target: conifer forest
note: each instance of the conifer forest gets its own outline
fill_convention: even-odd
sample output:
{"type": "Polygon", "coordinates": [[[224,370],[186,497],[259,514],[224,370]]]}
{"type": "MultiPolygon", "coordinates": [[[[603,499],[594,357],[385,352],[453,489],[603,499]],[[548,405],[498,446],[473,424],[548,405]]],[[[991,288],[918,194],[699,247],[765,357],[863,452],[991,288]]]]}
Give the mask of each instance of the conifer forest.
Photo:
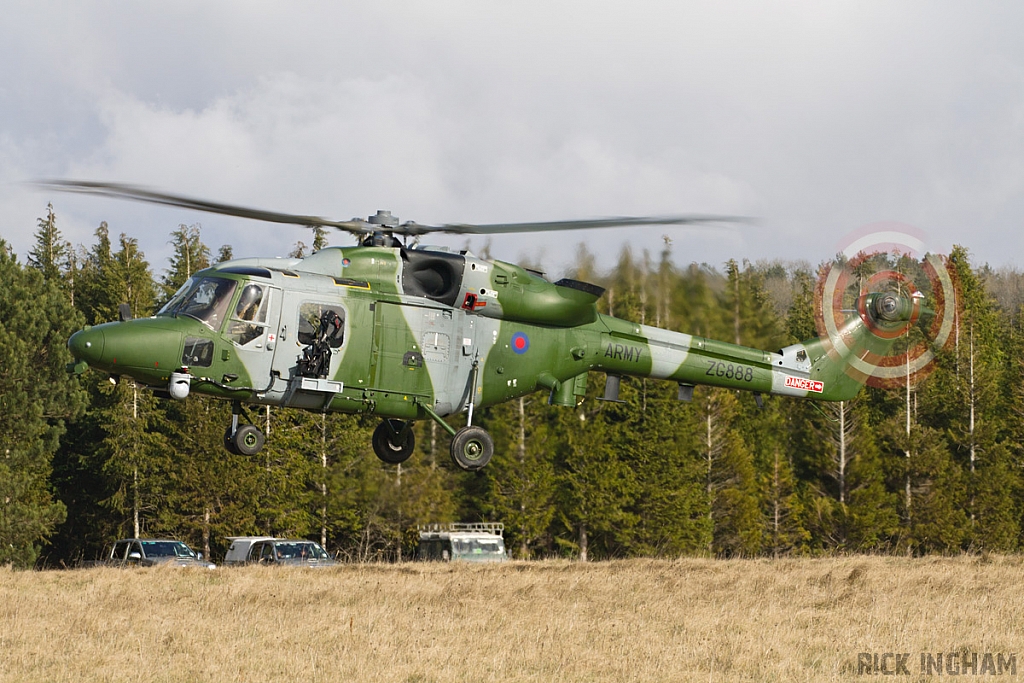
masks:
{"type": "MultiPolygon", "coordinates": [[[[854,400],[835,404],[767,396],[761,409],[750,394],[698,386],[691,402],[679,402],[675,383],[623,379],[619,403],[597,401],[604,377],[591,374],[588,398],[575,408],[549,406],[544,391],[479,412],[473,419],[495,437],[495,457],[481,472],[463,472],[449,462],[447,433],[429,421],[417,423],[417,451],[403,466],[384,465],[372,452],[370,439],[377,417],[259,408],[251,416],[268,437],[265,448],[255,456],[232,455],[222,446],[231,404],[194,395],[183,401],[156,399],[148,389],[92,371],[69,375],[68,337],[83,326],[117,319],[119,304],[128,303],[136,317],[151,315],[197,270],[232,257],[232,248],[205,245],[200,225],[180,225],[169,234],[174,255],[165,263],[149,263],[136,238],[100,224],[90,244],[73,245],[64,239],[52,205],[37,222],[35,247],[20,257],[0,238],[0,566],[71,567],[96,558],[118,537],[176,537],[218,562],[233,535],[308,537],[347,561],[407,560],[415,547],[417,523],[500,521],[513,558],[569,557],[584,560],[646,556],[768,557],[843,553],[944,554],[1017,551],[1024,543],[1024,414],[1024,274],[970,262],[969,246],[956,246],[946,259],[960,289],[954,342],[937,356],[932,373],[909,388],[864,388],[854,400]]],[[[607,287],[600,309],[621,318],[772,351],[816,335],[813,306],[817,264],[733,261],[714,265],[679,262],[668,240],[662,254],[634,253],[624,246],[610,272],[600,272],[586,246],[580,245],[571,276],[607,287]]],[[[317,232],[310,247],[297,243],[293,257],[324,247],[326,234],[317,232]]]]}

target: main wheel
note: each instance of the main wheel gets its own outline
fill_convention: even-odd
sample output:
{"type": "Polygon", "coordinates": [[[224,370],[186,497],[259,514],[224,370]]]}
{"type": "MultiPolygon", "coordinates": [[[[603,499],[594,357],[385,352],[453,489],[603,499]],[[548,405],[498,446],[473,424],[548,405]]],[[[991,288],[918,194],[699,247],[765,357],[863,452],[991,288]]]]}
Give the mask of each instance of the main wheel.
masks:
{"type": "Polygon", "coordinates": [[[492,457],[494,449],[493,439],[484,429],[474,426],[468,426],[459,430],[453,438],[451,444],[451,456],[456,465],[465,471],[475,471],[484,467],[492,457]]]}
{"type": "Polygon", "coordinates": [[[415,436],[411,426],[399,420],[385,419],[375,430],[372,437],[372,444],[375,453],[380,460],[388,464],[399,464],[407,460],[413,452],[415,445],[415,436]]]}
{"type": "Polygon", "coordinates": [[[262,448],[264,444],[265,438],[264,434],[253,424],[239,426],[232,438],[233,445],[239,454],[248,456],[257,454],[262,448]]]}

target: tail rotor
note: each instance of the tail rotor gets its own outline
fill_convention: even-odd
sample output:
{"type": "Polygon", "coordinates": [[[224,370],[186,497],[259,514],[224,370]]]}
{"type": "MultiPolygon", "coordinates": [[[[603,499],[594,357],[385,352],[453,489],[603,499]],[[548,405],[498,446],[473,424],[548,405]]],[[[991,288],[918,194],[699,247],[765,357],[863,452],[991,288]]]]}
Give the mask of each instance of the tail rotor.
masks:
{"type": "Polygon", "coordinates": [[[958,298],[954,279],[942,255],[928,254],[918,260],[904,253],[862,252],[850,259],[842,258],[821,268],[815,294],[815,312],[816,326],[830,357],[846,362],[846,375],[875,388],[892,388],[920,381],[933,370],[937,353],[952,344],[958,298]],[[849,334],[851,314],[859,318],[870,333],[881,342],[876,353],[860,344],[855,348],[849,334]]]}

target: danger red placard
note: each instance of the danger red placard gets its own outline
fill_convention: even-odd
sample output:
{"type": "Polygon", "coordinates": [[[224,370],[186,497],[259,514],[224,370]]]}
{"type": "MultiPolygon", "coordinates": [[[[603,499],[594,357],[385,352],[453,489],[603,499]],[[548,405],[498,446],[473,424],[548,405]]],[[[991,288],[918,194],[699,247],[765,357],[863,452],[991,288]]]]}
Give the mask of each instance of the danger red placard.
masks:
{"type": "Polygon", "coordinates": [[[822,393],[824,389],[824,383],[821,381],[801,378],[790,376],[786,376],[784,385],[788,388],[794,388],[800,390],[822,393]]]}

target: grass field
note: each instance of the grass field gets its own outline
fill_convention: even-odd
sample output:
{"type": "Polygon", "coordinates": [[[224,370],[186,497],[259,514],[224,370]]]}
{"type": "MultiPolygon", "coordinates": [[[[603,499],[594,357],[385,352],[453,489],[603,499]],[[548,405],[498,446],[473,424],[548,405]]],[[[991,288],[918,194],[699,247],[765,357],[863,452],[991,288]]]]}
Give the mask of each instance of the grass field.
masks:
{"type": "MultiPolygon", "coordinates": [[[[553,561],[485,566],[432,564],[350,565],[318,570],[253,567],[201,570],[96,568],[73,571],[29,572],[0,571],[0,680],[5,681],[559,681],[813,681],[868,680],[877,676],[858,668],[860,653],[910,653],[902,680],[934,680],[939,674],[921,675],[920,653],[958,653],[957,666],[976,652],[980,671],[986,654],[1006,656],[1002,678],[1012,679],[1008,656],[1020,653],[1018,676],[1024,677],[1024,557],[899,558],[850,557],[833,559],[624,561],[586,564],[553,561]]],[[[965,675],[957,680],[992,679],[990,672],[965,675]]],[[[893,672],[896,659],[882,661],[893,672]]]]}

